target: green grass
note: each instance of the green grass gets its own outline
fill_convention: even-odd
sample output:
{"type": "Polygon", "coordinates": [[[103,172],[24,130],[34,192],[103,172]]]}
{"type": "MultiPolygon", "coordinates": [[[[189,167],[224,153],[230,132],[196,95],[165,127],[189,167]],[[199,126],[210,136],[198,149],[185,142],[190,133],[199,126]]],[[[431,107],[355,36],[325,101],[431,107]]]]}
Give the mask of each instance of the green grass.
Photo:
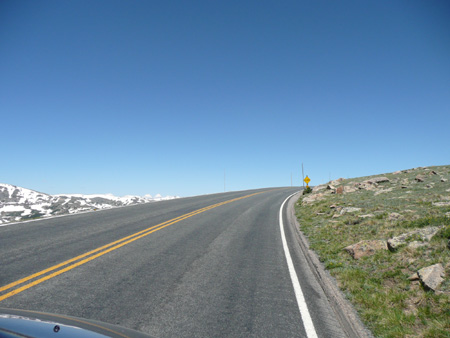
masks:
{"type": "MultiPolygon", "coordinates": [[[[450,236],[450,218],[445,215],[449,207],[433,207],[433,202],[450,200],[450,175],[448,166],[428,168],[431,170],[417,169],[396,175],[392,174],[382,174],[391,180],[379,185],[376,189],[393,189],[376,195],[376,191],[364,190],[341,194],[331,194],[323,190],[310,194],[325,193],[320,199],[312,203],[302,204],[303,196],[296,205],[296,213],[302,230],[308,239],[312,250],[316,251],[324,265],[336,279],[340,287],[354,305],[363,320],[376,337],[450,337],[450,250],[446,247],[450,236]],[[404,246],[395,252],[381,251],[372,256],[355,260],[342,249],[361,240],[380,239],[384,240],[415,229],[428,226],[445,226],[425,247],[414,249],[404,246]],[[410,281],[409,277],[420,269],[440,262],[448,273],[438,293],[427,291],[416,281],[410,281]],[[339,214],[343,207],[356,207],[362,209],[358,212],[339,214]],[[425,182],[419,183],[413,179],[420,174],[425,177],[425,182]],[[393,212],[401,214],[401,219],[394,219],[390,216],[393,212]],[[373,214],[373,217],[363,218],[359,216],[373,214]],[[441,177],[447,178],[448,182],[440,182],[441,177]],[[429,174],[434,169],[439,175],[429,174]],[[333,204],[336,208],[330,208],[333,204]]],[[[350,187],[371,177],[344,180],[341,185],[350,187]]]]}
{"type": "Polygon", "coordinates": [[[405,228],[422,228],[430,226],[450,225],[450,217],[448,217],[440,215],[429,215],[431,216],[422,217],[418,219],[414,220],[400,222],[399,226],[405,228]]]}

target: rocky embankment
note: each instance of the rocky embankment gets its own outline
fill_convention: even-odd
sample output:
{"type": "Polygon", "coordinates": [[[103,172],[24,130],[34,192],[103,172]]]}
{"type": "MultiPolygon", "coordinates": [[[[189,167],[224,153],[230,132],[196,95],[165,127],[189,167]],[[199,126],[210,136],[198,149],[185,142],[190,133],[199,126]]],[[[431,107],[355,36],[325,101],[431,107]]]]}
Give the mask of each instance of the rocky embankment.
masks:
{"type": "Polygon", "coordinates": [[[444,336],[450,332],[450,317],[447,312],[450,296],[450,166],[416,168],[387,174],[351,179],[338,179],[313,188],[312,193],[304,195],[297,204],[296,209],[301,228],[309,240],[311,245],[344,291],[348,292],[349,296],[366,322],[374,331],[375,335],[385,336],[444,336]]]}

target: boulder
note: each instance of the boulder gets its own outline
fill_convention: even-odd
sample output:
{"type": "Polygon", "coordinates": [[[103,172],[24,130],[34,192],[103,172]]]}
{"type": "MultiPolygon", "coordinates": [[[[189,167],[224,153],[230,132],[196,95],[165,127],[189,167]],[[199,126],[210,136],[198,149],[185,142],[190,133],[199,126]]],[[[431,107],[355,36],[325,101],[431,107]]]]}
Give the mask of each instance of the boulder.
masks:
{"type": "Polygon", "coordinates": [[[374,195],[375,196],[379,195],[379,194],[391,192],[393,189],[392,187],[387,189],[382,189],[375,192],[374,195]]]}
{"type": "Polygon", "coordinates": [[[364,182],[356,183],[355,182],[354,187],[360,190],[376,190],[377,188],[377,184],[371,181],[362,181],[364,182]]]}
{"type": "Polygon", "coordinates": [[[378,184],[381,183],[390,182],[390,180],[386,177],[375,177],[377,178],[373,178],[369,180],[366,181],[369,182],[370,182],[378,184]]]}
{"type": "Polygon", "coordinates": [[[398,220],[403,218],[403,216],[402,215],[398,213],[393,212],[389,214],[388,219],[389,221],[393,221],[398,220]]]}
{"type": "Polygon", "coordinates": [[[320,185],[313,187],[313,192],[317,192],[326,188],[326,185],[320,185]]]}
{"type": "Polygon", "coordinates": [[[428,228],[419,229],[406,233],[400,235],[392,238],[387,241],[388,248],[392,251],[394,251],[400,247],[407,244],[407,243],[412,242],[412,239],[416,240],[418,239],[422,242],[426,242],[430,241],[433,236],[443,227],[441,226],[426,227],[428,228]]]}
{"type": "Polygon", "coordinates": [[[413,241],[408,244],[408,248],[416,249],[422,247],[427,246],[428,244],[427,242],[413,241]]]}
{"type": "Polygon", "coordinates": [[[424,182],[424,176],[422,175],[417,175],[415,178],[416,181],[419,182],[424,182]]]}
{"type": "Polygon", "coordinates": [[[450,206],[450,201],[446,202],[433,202],[432,205],[435,206],[441,207],[446,206],[450,206]]]}
{"type": "Polygon", "coordinates": [[[361,208],[351,207],[347,207],[343,208],[340,212],[340,215],[344,215],[343,214],[356,212],[361,210],[361,208]]]}
{"type": "Polygon", "coordinates": [[[326,191],[327,193],[331,194],[335,194],[336,192],[336,188],[334,186],[329,184],[328,186],[327,184],[326,191]]]}
{"type": "Polygon", "coordinates": [[[334,186],[336,186],[340,184],[344,181],[344,178],[340,178],[329,182],[329,184],[330,184],[334,186]]]}
{"type": "Polygon", "coordinates": [[[347,186],[342,187],[344,188],[344,193],[352,193],[357,191],[357,189],[353,187],[347,186]]]}
{"type": "Polygon", "coordinates": [[[315,194],[311,194],[304,197],[302,201],[302,205],[312,204],[313,203],[317,201],[323,200],[325,198],[323,193],[317,193],[315,194]]]}
{"type": "Polygon", "coordinates": [[[381,240],[364,240],[355,244],[345,247],[344,250],[348,252],[354,259],[358,259],[365,256],[370,256],[374,254],[380,250],[386,250],[388,249],[385,241],[381,240]]]}
{"type": "Polygon", "coordinates": [[[417,272],[416,272],[412,274],[408,279],[411,281],[416,281],[420,280],[419,276],[417,272]]]}
{"type": "Polygon", "coordinates": [[[443,266],[439,263],[434,265],[423,268],[418,271],[418,275],[425,288],[435,291],[437,290],[437,289],[444,280],[443,278],[445,274],[443,266]]]}

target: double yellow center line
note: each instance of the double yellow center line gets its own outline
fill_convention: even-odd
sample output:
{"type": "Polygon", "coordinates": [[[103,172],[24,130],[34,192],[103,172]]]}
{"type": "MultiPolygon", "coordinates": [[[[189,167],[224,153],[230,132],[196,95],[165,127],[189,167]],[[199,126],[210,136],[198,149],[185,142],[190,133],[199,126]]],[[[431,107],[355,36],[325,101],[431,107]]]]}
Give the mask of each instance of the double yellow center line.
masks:
{"type": "Polygon", "coordinates": [[[0,301],[1,301],[41,283],[86,263],[137,240],[157,231],[176,223],[191,217],[220,206],[250,197],[256,195],[260,194],[263,192],[258,192],[205,207],[164,222],[148,228],[105,245],[75,257],[43,270],[16,281],[1,287],[0,288],[0,293],[12,289],[14,289],[0,296],[0,301]],[[28,283],[19,287],[18,286],[27,282],[28,283]]]}

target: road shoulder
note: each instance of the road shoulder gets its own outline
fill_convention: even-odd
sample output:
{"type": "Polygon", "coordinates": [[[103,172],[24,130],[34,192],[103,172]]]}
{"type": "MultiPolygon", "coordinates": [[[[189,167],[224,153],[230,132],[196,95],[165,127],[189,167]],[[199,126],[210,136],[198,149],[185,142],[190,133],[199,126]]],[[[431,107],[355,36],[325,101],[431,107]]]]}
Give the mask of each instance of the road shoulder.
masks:
{"type": "Polygon", "coordinates": [[[362,323],[353,307],[338,288],[336,281],[326,270],[321,262],[320,262],[316,253],[309,249],[309,242],[300,230],[300,226],[295,215],[295,204],[300,196],[299,193],[290,198],[287,205],[287,225],[290,229],[293,236],[300,249],[305,257],[310,269],[313,273],[318,283],[321,287],[342,329],[349,338],[372,338],[373,336],[369,330],[362,323]]]}

